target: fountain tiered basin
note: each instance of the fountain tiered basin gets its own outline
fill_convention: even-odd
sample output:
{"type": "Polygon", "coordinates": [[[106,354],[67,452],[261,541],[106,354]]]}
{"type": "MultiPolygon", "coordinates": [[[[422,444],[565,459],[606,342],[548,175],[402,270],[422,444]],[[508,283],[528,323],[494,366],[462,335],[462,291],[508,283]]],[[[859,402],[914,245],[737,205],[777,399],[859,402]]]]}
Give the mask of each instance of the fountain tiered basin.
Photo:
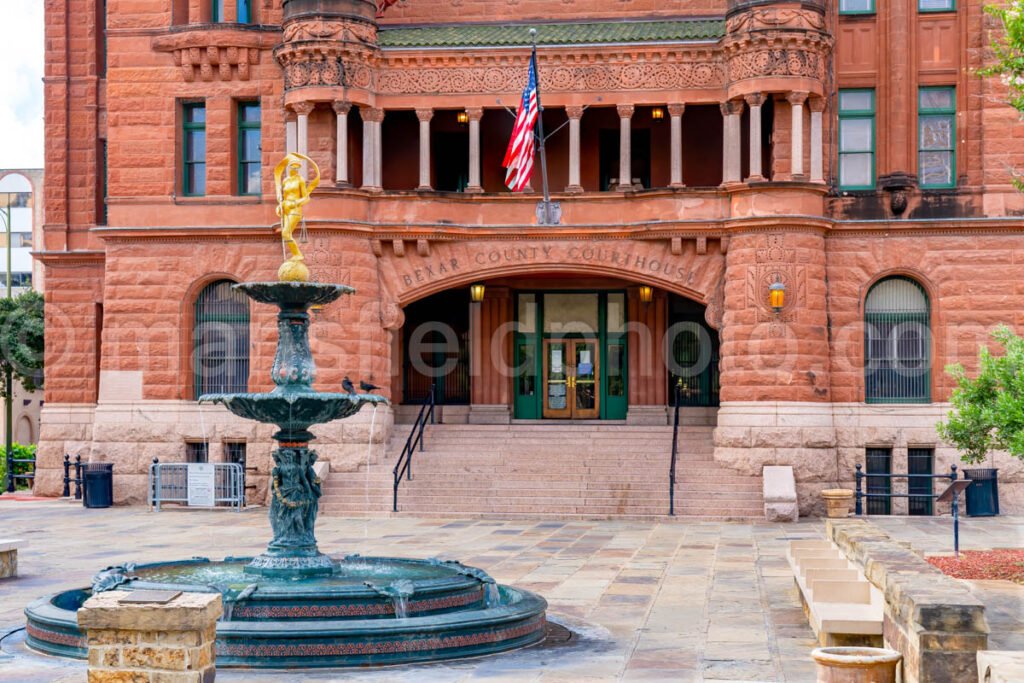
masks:
{"type": "MultiPolygon", "coordinates": [[[[544,639],[546,602],[536,594],[497,584],[482,571],[456,563],[433,560],[351,556],[335,561],[331,576],[292,578],[258,576],[245,571],[251,558],[230,558],[216,563],[204,558],[138,566],[116,590],[177,590],[193,592],[221,592],[226,613],[217,626],[216,651],[218,666],[259,668],[338,667],[398,664],[484,655],[534,644],[544,639]]],[[[86,659],[85,635],[78,629],[76,611],[92,594],[91,589],[69,590],[37,600],[27,608],[27,645],[46,654],[86,659]]]]}
{"type": "Polygon", "coordinates": [[[273,537],[264,553],[252,558],[205,559],[112,567],[97,574],[90,588],[73,589],[39,599],[26,609],[28,646],[47,654],[87,658],[85,634],[78,628],[76,612],[94,592],[106,590],[220,592],[225,612],[216,629],[216,665],[261,668],[340,667],[397,664],[484,655],[534,644],[545,638],[545,600],[533,593],[499,585],[483,571],[452,561],[350,556],[337,559],[319,551],[314,531],[322,485],[314,467],[318,455],[308,445],[315,437],[310,426],[352,416],[364,406],[386,404],[385,397],[366,393],[327,393],[314,390],[315,368],[308,340],[309,307],[329,303],[355,290],[343,285],[296,282],[254,282],[234,286],[254,300],[278,306],[278,346],[270,374],[276,388],[266,393],[205,394],[199,401],[220,404],[241,417],[276,425],[269,516],[273,537]]]}

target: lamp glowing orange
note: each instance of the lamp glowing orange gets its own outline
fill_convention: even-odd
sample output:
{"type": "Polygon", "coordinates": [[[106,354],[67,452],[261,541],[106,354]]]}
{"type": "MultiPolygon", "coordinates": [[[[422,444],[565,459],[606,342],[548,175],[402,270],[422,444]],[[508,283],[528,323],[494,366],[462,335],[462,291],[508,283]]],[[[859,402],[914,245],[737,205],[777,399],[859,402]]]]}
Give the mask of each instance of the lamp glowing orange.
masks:
{"type": "Polygon", "coordinates": [[[460,124],[466,124],[468,121],[468,113],[465,111],[461,111],[457,113],[457,122],[460,124]]]}
{"type": "Polygon", "coordinates": [[[470,286],[470,290],[471,298],[472,302],[478,303],[483,301],[485,294],[485,285],[481,283],[477,283],[470,286]]]}
{"type": "Polygon", "coordinates": [[[641,302],[646,304],[651,302],[653,299],[653,288],[650,286],[643,285],[639,287],[639,298],[641,302]]]}
{"type": "Polygon", "coordinates": [[[660,120],[664,118],[664,109],[660,107],[656,107],[652,109],[651,114],[652,119],[656,120],[660,120]]]}
{"type": "Polygon", "coordinates": [[[781,281],[777,281],[769,286],[769,304],[776,314],[780,313],[785,304],[785,286],[781,281]]]}

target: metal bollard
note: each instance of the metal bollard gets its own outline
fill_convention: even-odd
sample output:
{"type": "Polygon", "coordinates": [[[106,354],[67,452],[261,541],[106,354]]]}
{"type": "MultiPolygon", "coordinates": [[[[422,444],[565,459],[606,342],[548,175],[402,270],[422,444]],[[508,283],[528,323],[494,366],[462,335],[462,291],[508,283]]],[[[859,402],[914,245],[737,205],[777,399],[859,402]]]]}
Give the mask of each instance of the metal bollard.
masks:
{"type": "Polygon", "coordinates": [[[862,465],[858,463],[855,466],[856,471],[855,476],[855,515],[860,517],[863,513],[862,496],[862,477],[864,476],[862,472],[862,465]]]}
{"type": "Polygon", "coordinates": [[[75,480],[74,478],[75,488],[74,499],[80,501],[82,498],[82,470],[81,455],[76,455],[74,467],[75,469],[75,480]]]}
{"type": "Polygon", "coordinates": [[[64,471],[62,497],[66,498],[70,496],[70,455],[65,453],[63,465],[64,471]]]}

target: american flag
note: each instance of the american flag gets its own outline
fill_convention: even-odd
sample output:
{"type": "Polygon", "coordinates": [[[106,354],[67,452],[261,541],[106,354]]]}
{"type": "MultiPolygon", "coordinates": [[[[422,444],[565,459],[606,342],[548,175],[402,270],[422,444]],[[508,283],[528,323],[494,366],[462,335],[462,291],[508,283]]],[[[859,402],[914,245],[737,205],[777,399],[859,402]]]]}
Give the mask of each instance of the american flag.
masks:
{"type": "Polygon", "coordinates": [[[514,192],[522,191],[528,183],[532,173],[535,148],[534,130],[539,112],[536,69],[536,54],[530,60],[528,80],[516,118],[512,133],[502,166],[507,169],[505,185],[514,192]]]}

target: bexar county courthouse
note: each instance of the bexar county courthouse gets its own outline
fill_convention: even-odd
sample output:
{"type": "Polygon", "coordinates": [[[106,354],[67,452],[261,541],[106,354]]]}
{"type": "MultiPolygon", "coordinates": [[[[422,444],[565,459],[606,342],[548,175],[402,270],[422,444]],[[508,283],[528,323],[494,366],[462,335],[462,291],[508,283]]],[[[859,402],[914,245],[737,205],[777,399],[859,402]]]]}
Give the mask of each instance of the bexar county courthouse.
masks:
{"type": "MultiPolygon", "coordinates": [[[[344,376],[379,384],[393,406],[315,429],[320,457],[331,464],[323,506],[328,514],[391,510],[393,464],[433,384],[437,418],[398,498],[402,512],[592,515],[666,514],[676,386],[683,388],[676,496],[682,515],[759,516],[763,465],[793,465],[803,512],[820,511],[819,490],[841,484],[852,488],[856,463],[875,473],[946,472],[957,456],[934,432],[952,388],[943,366],[960,361],[971,367],[994,325],[1024,323],[1024,198],[1011,187],[1011,167],[1024,167],[1024,130],[997,80],[979,78],[993,24],[976,0],[402,0],[380,13],[366,0],[53,0],[47,1],[45,238],[47,370],[38,492],[58,494],[64,453],[114,462],[117,499],[143,502],[149,461],[244,461],[251,500],[264,501],[273,427],[257,427],[195,400],[206,391],[267,390],[276,334],[274,311],[233,294],[231,282],[274,279],[281,255],[272,167],[288,151],[307,153],[324,177],[306,211],[305,257],[316,280],[352,284],[358,293],[313,314],[319,388],[337,391],[344,376]],[[530,27],[536,27],[549,184],[559,223],[541,225],[539,162],[528,193],[507,192],[501,163],[527,76],[530,27]],[[768,303],[771,286],[785,288],[779,311],[768,303]]],[[[998,457],[1004,511],[1023,510],[1020,467],[998,457]]],[[[894,501],[891,511],[932,514],[930,500],[894,501]]]]}

